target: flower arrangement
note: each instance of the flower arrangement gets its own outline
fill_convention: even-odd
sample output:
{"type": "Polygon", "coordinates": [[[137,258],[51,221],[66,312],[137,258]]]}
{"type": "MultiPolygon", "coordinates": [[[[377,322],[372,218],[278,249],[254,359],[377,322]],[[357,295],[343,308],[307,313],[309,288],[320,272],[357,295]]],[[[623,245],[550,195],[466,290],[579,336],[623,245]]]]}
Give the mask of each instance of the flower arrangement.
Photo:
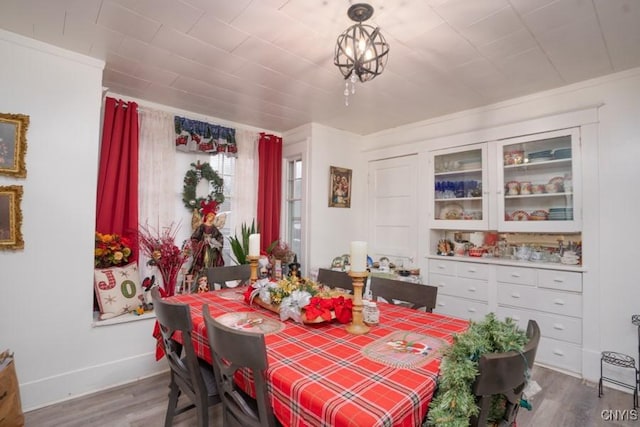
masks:
{"type": "Polygon", "coordinates": [[[127,264],[129,259],[133,253],[131,247],[129,240],[117,234],[103,234],[96,231],[95,236],[94,265],[95,268],[107,268],[127,264]]]}
{"type": "Polygon", "coordinates": [[[175,294],[175,289],[177,282],[177,277],[182,267],[191,256],[191,251],[190,244],[185,241],[180,248],[175,244],[175,237],[179,227],[175,227],[173,223],[168,227],[166,227],[161,231],[153,229],[147,226],[140,226],[138,237],[141,252],[149,258],[148,265],[156,266],[160,272],[163,280],[164,292],[167,296],[171,296],[175,294]]]}
{"type": "Polygon", "coordinates": [[[320,321],[331,321],[334,317],[341,323],[347,323],[351,321],[353,304],[351,298],[339,292],[323,286],[316,282],[307,279],[291,276],[275,282],[263,279],[257,281],[247,288],[244,295],[245,301],[249,304],[258,300],[267,305],[273,307],[279,312],[282,321],[291,318],[298,323],[316,323],[320,321]]]}

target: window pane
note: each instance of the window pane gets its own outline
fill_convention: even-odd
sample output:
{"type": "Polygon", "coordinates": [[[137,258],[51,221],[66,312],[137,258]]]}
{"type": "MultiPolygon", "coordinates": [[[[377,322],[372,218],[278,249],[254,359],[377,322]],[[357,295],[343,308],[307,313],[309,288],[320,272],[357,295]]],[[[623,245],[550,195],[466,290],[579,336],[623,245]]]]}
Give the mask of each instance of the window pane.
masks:
{"type": "Polygon", "coordinates": [[[294,165],[295,171],[293,175],[295,176],[292,176],[296,179],[301,179],[302,177],[302,162],[301,160],[297,160],[294,165]]]}
{"type": "Polygon", "coordinates": [[[295,180],[293,183],[293,198],[298,199],[300,199],[302,194],[301,193],[302,184],[301,180],[295,180]]]}

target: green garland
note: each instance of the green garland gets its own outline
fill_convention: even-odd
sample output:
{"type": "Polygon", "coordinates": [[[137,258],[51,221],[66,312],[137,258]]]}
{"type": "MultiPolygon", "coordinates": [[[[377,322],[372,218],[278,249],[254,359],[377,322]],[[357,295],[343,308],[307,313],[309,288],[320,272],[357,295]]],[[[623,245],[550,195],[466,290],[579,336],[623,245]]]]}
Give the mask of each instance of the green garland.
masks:
{"type": "Polygon", "coordinates": [[[202,202],[208,202],[215,201],[219,204],[224,203],[223,185],[223,181],[209,163],[202,163],[199,162],[191,164],[191,169],[187,171],[184,178],[183,195],[182,201],[187,209],[191,211],[200,208],[202,202]],[[207,180],[212,187],[212,191],[205,197],[196,197],[196,187],[201,179],[207,180]]]}
{"type": "MultiPolygon", "coordinates": [[[[468,330],[461,334],[454,336],[453,344],[446,349],[443,355],[437,389],[434,399],[430,403],[427,419],[422,426],[455,427],[468,427],[471,415],[477,415],[479,411],[475,398],[472,392],[472,385],[478,373],[478,361],[481,355],[492,352],[522,351],[527,340],[525,331],[520,330],[515,322],[509,318],[502,322],[496,318],[494,313],[490,313],[480,323],[472,322],[468,330]]],[[[499,420],[504,415],[505,405],[504,396],[499,396],[492,400],[490,421],[499,420]]]]}

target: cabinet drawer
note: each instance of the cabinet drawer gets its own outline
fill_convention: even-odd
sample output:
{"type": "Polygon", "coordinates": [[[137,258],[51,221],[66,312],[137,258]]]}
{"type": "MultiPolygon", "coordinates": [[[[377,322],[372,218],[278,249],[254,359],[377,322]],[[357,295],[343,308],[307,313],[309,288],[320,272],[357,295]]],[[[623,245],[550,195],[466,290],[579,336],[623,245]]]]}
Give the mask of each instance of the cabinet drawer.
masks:
{"type": "Polygon", "coordinates": [[[435,273],[447,275],[455,275],[455,262],[451,261],[447,261],[435,259],[429,259],[429,273],[435,273]]]}
{"type": "Polygon", "coordinates": [[[521,329],[526,330],[529,319],[535,320],[538,324],[540,328],[542,336],[578,344],[582,344],[582,323],[581,319],[553,314],[523,310],[507,307],[499,306],[497,310],[498,317],[502,319],[509,317],[516,321],[521,329]]]}
{"type": "Polygon", "coordinates": [[[538,286],[540,287],[569,291],[582,292],[582,273],[573,272],[550,270],[538,270],[538,286]]]}
{"type": "Polygon", "coordinates": [[[582,299],[581,295],[516,285],[500,283],[498,287],[498,304],[533,309],[563,315],[582,318],[582,299]]]}
{"type": "Polygon", "coordinates": [[[488,312],[488,304],[477,301],[468,300],[451,296],[438,294],[434,312],[470,320],[481,321],[488,312]]]}
{"type": "Polygon", "coordinates": [[[442,293],[442,294],[466,298],[487,302],[488,298],[488,285],[487,281],[476,280],[470,279],[445,276],[440,276],[441,280],[437,280],[438,294],[442,293]]]}
{"type": "Polygon", "coordinates": [[[562,369],[580,374],[582,370],[581,359],[581,348],[577,345],[549,338],[541,337],[535,361],[552,367],[556,367],[562,369]]]}
{"type": "Polygon", "coordinates": [[[459,262],[456,266],[456,270],[457,276],[466,278],[486,280],[488,277],[489,266],[485,264],[481,264],[464,262],[459,262]]]}
{"type": "Polygon", "coordinates": [[[536,285],[536,270],[532,268],[509,266],[497,266],[497,282],[512,283],[534,286],[536,285]]]}

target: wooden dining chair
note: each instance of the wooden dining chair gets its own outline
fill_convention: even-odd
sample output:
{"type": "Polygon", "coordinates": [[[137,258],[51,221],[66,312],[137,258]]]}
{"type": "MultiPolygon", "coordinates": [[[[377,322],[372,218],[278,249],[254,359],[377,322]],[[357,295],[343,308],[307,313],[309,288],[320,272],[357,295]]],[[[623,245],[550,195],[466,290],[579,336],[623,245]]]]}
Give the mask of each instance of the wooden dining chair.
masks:
{"type": "Polygon", "coordinates": [[[243,284],[248,281],[249,281],[251,273],[249,264],[242,264],[240,265],[214,267],[208,268],[206,271],[208,281],[211,287],[212,286],[217,283],[222,288],[228,287],[226,282],[235,281],[239,281],[239,285],[243,284]]]}
{"type": "Polygon", "coordinates": [[[431,312],[436,305],[438,287],[411,282],[394,279],[372,276],[370,280],[370,289],[373,296],[376,299],[380,297],[390,303],[394,303],[394,300],[403,302],[400,305],[406,305],[414,309],[420,309],[424,308],[426,312],[431,312]]]}
{"type": "Polygon", "coordinates": [[[319,268],[318,273],[317,281],[322,284],[334,288],[339,288],[347,290],[353,291],[353,284],[352,279],[347,272],[334,270],[323,268],[319,268]]]}
{"type": "Polygon", "coordinates": [[[524,389],[528,381],[534,362],[540,338],[540,330],[536,320],[529,320],[527,330],[528,341],[522,352],[512,351],[501,353],[487,353],[480,357],[478,365],[479,373],[472,387],[473,392],[476,396],[476,401],[480,410],[479,414],[471,418],[471,427],[487,426],[488,419],[491,406],[492,396],[500,394],[504,395],[506,399],[506,409],[504,417],[498,424],[502,426],[514,426],[524,389]]]}
{"type": "Polygon", "coordinates": [[[154,309],[161,334],[165,353],[170,369],[169,399],[165,421],[165,427],[171,427],[175,416],[192,409],[197,411],[197,425],[201,427],[208,427],[208,410],[210,406],[222,402],[216,386],[215,377],[209,364],[197,357],[192,344],[192,323],[189,305],[183,304],[171,303],[162,299],[157,287],[151,290],[154,305],[154,309]],[[178,399],[183,392],[191,401],[178,407],[178,399]],[[183,345],[172,338],[175,332],[181,332],[183,345]]]}
{"type": "Polygon", "coordinates": [[[217,386],[222,400],[223,408],[223,426],[252,427],[273,427],[277,425],[269,398],[265,374],[268,364],[264,335],[239,330],[228,327],[219,322],[211,316],[208,305],[204,304],[202,310],[205,321],[217,386]],[[234,374],[240,369],[247,369],[251,371],[254,383],[256,398],[252,398],[237,386],[234,379],[234,374]]]}

